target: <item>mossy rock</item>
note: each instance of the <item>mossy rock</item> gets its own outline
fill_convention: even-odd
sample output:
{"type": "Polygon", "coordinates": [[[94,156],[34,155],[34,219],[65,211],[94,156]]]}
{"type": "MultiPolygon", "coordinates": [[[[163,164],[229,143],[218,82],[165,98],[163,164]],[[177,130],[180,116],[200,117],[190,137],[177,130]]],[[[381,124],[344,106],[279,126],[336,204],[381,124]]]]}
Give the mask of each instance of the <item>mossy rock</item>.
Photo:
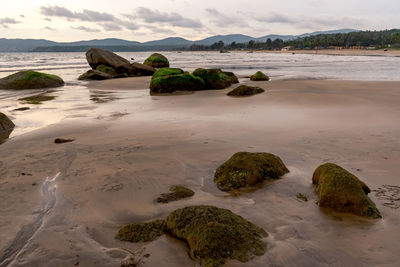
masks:
{"type": "Polygon", "coordinates": [[[172,75],[160,77],[151,80],[150,87],[150,94],[163,94],[172,93],[176,91],[195,91],[204,89],[205,84],[202,79],[191,74],[181,74],[177,75],[172,75]]]}
{"type": "Polygon", "coordinates": [[[156,220],[151,222],[141,223],[136,223],[127,225],[121,228],[116,237],[122,241],[139,242],[148,242],[154,240],[163,234],[166,228],[166,220],[156,220]]]}
{"type": "Polygon", "coordinates": [[[230,81],[232,84],[239,83],[239,81],[236,75],[232,72],[222,72],[225,74],[230,78],[230,81]]]}
{"type": "Polygon", "coordinates": [[[184,74],[184,71],[182,69],[174,68],[161,68],[156,71],[153,76],[152,79],[154,79],[166,76],[175,75],[184,74]]]}
{"type": "Polygon", "coordinates": [[[262,72],[260,71],[257,72],[249,78],[251,79],[249,80],[256,81],[269,81],[270,79],[269,77],[262,72]]]}
{"type": "Polygon", "coordinates": [[[167,203],[178,200],[191,197],[195,194],[191,189],[181,186],[174,186],[170,188],[170,192],[161,194],[161,196],[157,198],[157,202],[160,203],[167,203]]]}
{"type": "Polygon", "coordinates": [[[156,68],[163,68],[168,67],[170,66],[169,62],[167,58],[161,54],[157,53],[155,53],[153,54],[145,60],[143,64],[146,65],[156,68]]]}
{"type": "Polygon", "coordinates": [[[193,73],[193,75],[197,76],[203,79],[204,80],[206,89],[223,89],[229,87],[231,84],[231,78],[226,74],[219,69],[211,69],[197,68],[193,73]]]}
{"type": "Polygon", "coordinates": [[[381,218],[380,212],[379,212],[374,203],[367,195],[370,191],[368,186],[354,175],[336,164],[331,163],[327,163],[318,167],[313,174],[312,182],[316,187],[316,192],[319,197],[319,205],[322,207],[330,208],[337,211],[350,213],[361,216],[375,218],[381,218]]]}
{"type": "Polygon", "coordinates": [[[4,114],[0,112],[0,144],[6,139],[9,137],[15,126],[13,122],[4,114]]]}
{"type": "Polygon", "coordinates": [[[42,102],[49,101],[55,99],[55,96],[53,96],[42,94],[38,94],[40,95],[35,95],[23,98],[17,99],[24,102],[25,103],[29,104],[33,104],[37,105],[38,104],[42,104],[42,102]]]}
{"type": "Polygon", "coordinates": [[[78,80],[104,80],[113,78],[114,77],[109,74],[96,70],[88,70],[88,71],[79,76],[78,80]]]}
{"type": "Polygon", "coordinates": [[[96,67],[96,70],[110,75],[113,76],[119,75],[118,74],[115,69],[109,66],[104,65],[100,65],[96,67]]]}
{"type": "Polygon", "coordinates": [[[218,167],[214,175],[214,181],[219,189],[223,191],[230,191],[236,189],[246,188],[255,186],[269,179],[277,179],[290,171],[287,168],[279,157],[269,153],[261,153],[239,152],[233,155],[230,159],[218,167]]]}
{"type": "Polygon", "coordinates": [[[263,255],[266,251],[266,245],[261,238],[268,235],[263,229],[226,209],[219,208],[211,206],[192,206],[173,211],[166,219],[166,227],[168,232],[172,235],[185,241],[189,246],[191,258],[200,261],[201,265],[207,267],[214,267],[223,265],[226,260],[233,259],[245,262],[249,260],[256,255],[263,255]]]}
{"type": "Polygon", "coordinates": [[[29,89],[35,89],[52,88],[59,87],[64,85],[64,81],[58,76],[50,74],[28,70],[26,71],[21,71],[1,79],[0,80],[0,89],[14,89],[18,90],[29,89]]]}
{"type": "Polygon", "coordinates": [[[249,96],[262,93],[265,91],[263,89],[259,87],[255,87],[243,85],[240,85],[231,91],[226,95],[230,96],[241,97],[245,96],[249,96]]]}
{"type": "MultiPolygon", "coordinates": [[[[110,51],[97,48],[90,48],[86,53],[86,58],[91,68],[95,70],[98,66],[103,65],[111,67],[116,70],[120,68],[122,66],[128,65],[129,66],[130,64],[128,60],[110,51]]],[[[124,66],[122,69],[126,69],[124,66]]]]}

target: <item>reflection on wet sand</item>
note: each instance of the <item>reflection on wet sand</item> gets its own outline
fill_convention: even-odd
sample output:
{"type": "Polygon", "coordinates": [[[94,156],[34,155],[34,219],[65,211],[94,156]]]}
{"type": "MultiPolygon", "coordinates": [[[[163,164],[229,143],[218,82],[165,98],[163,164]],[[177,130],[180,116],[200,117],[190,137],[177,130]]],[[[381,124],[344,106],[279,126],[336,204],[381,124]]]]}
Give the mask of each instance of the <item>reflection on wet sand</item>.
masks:
{"type": "Polygon", "coordinates": [[[13,130],[12,128],[11,130],[5,131],[0,131],[0,144],[3,144],[1,143],[5,142],[6,139],[8,139],[13,130]]]}
{"type": "Polygon", "coordinates": [[[99,104],[114,101],[119,99],[115,94],[115,92],[103,91],[94,90],[90,90],[90,100],[94,102],[99,104]]]}

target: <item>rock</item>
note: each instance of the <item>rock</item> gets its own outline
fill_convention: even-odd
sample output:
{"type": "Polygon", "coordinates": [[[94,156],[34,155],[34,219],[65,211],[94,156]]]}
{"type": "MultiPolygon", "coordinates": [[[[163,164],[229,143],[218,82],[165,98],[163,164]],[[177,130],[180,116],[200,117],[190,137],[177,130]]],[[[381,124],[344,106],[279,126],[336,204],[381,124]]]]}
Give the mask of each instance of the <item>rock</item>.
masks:
{"type": "Polygon", "coordinates": [[[75,139],[68,139],[56,138],[54,141],[54,143],[59,144],[71,142],[75,141],[75,139]]]}
{"type": "Polygon", "coordinates": [[[152,241],[163,234],[166,228],[166,224],[165,220],[156,220],[151,222],[143,223],[136,223],[127,225],[121,228],[116,237],[122,241],[139,242],[145,242],[152,241]]]}
{"type": "Polygon", "coordinates": [[[110,51],[97,48],[90,48],[86,53],[86,58],[91,68],[95,70],[98,66],[103,65],[110,67],[111,67],[118,72],[122,70],[120,69],[127,71],[126,67],[122,67],[125,65],[126,66],[130,66],[130,62],[124,58],[110,51]]]}
{"type": "Polygon", "coordinates": [[[249,78],[251,79],[249,80],[256,81],[269,81],[269,77],[262,72],[260,71],[257,72],[249,78]]]}
{"type": "Polygon", "coordinates": [[[308,199],[305,195],[301,193],[297,193],[296,197],[300,200],[301,200],[305,202],[309,201],[308,200],[308,199]]]}
{"type": "Polygon", "coordinates": [[[236,75],[232,72],[222,72],[225,74],[230,78],[230,82],[233,84],[235,83],[239,83],[239,81],[236,75]]]}
{"type": "Polygon", "coordinates": [[[182,69],[174,68],[161,68],[156,71],[153,76],[152,79],[160,78],[161,77],[173,75],[184,74],[184,71],[182,69]]]}
{"type": "Polygon", "coordinates": [[[15,126],[13,122],[4,114],[0,112],[0,143],[9,137],[15,126]]]}
{"type": "Polygon", "coordinates": [[[151,80],[150,87],[150,94],[157,94],[172,93],[176,91],[195,91],[204,89],[204,81],[200,78],[188,73],[184,73],[186,74],[172,75],[159,77],[151,80]]]}
{"type": "Polygon", "coordinates": [[[29,70],[27,71],[21,71],[1,79],[0,80],[0,89],[14,89],[18,90],[29,89],[38,89],[59,87],[64,85],[64,81],[59,77],[55,75],[44,73],[29,70]]]}
{"type": "Polygon", "coordinates": [[[83,74],[79,76],[78,80],[102,80],[114,78],[112,76],[106,73],[96,70],[89,70],[83,74]]]}
{"type": "Polygon", "coordinates": [[[138,63],[134,63],[130,65],[128,70],[129,76],[151,76],[157,71],[153,67],[138,63]]]}
{"type": "Polygon", "coordinates": [[[220,70],[221,69],[211,69],[197,68],[193,73],[193,75],[197,76],[203,79],[205,83],[206,89],[223,89],[229,87],[231,84],[231,78],[220,70]]]}
{"type": "Polygon", "coordinates": [[[157,202],[160,203],[168,203],[174,201],[176,201],[181,199],[188,198],[194,195],[195,193],[191,189],[181,186],[174,186],[170,188],[170,191],[172,192],[160,194],[162,195],[161,196],[157,198],[157,202]]]}
{"type": "Polygon", "coordinates": [[[219,167],[217,169],[214,175],[214,182],[216,182],[218,188],[223,191],[229,191],[235,189],[245,188],[255,186],[268,179],[277,179],[289,172],[289,171],[279,157],[269,153],[259,153],[239,152],[234,154],[231,158],[219,167]]]}
{"type": "Polygon", "coordinates": [[[242,85],[240,86],[239,86],[234,89],[227,94],[229,96],[234,96],[238,97],[245,96],[249,96],[262,93],[265,91],[263,89],[259,87],[255,87],[243,85],[242,85]]]}
{"type": "Polygon", "coordinates": [[[368,186],[354,175],[336,164],[327,163],[318,167],[313,174],[312,181],[316,188],[316,192],[319,198],[319,206],[333,209],[340,212],[346,212],[361,216],[375,218],[381,218],[380,212],[379,212],[374,203],[367,195],[370,191],[368,186]]]}
{"type": "Polygon", "coordinates": [[[118,75],[117,71],[113,68],[102,64],[102,65],[97,66],[96,69],[96,70],[101,72],[104,73],[109,74],[111,76],[116,76],[118,75]]]}
{"type": "Polygon", "coordinates": [[[157,53],[153,53],[152,55],[145,60],[143,64],[146,65],[156,68],[160,68],[169,67],[169,62],[167,58],[161,54],[157,53]]]}
{"type": "Polygon", "coordinates": [[[55,99],[55,96],[53,96],[42,94],[38,94],[40,95],[35,95],[23,98],[17,99],[19,100],[25,102],[23,103],[38,105],[38,104],[42,104],[42,102],[53,100],[55,99]]]}
{"type": "Polygon", "coordinates": [[[30,109],[30,107],[20,107],[22,108],[17,108],[12,111],[25,111],[30,109]]]}
{"type": "Polygon", "coordinates": [[[233,259],[245,262],[249,260],[256,255],[263,255],[266,251],[266,244],[261,240],[268,234],[261,228],[228,210],[211,206],[192,206],[173,211],[166,219],[166,230],[172,235],[186,242],[189,246],[191,258],[200,261],[202,266],[222,266],[227,259],[233,259]]]}

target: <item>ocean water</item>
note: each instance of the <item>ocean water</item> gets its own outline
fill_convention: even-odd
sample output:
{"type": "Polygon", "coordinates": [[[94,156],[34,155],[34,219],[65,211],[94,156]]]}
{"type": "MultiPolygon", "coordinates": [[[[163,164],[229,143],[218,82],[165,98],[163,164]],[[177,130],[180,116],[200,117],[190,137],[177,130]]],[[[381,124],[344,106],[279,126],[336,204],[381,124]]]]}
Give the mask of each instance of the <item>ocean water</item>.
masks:
{"type": "MultiPolygon", "coordinates": [[[[133,112],[130,108],[133,102],[138,106],[150,105],[153,98],[149,97],[148,88],[142,88],[142,90],[94,90],[87,87],[85,81],[78,81],[77,77],[89,68],[84,53],[0,53],[0,78],[21,70],[31,69],[56,74],[63,78],[66,83],[64,87],[59,88],[50,94],[56,97],[54,100],[45,102],[39,105],[28,104],[18,99],[25,97],[46,92],[46,90],[28,90],[22,91],[0,90],[0,110],[12,119],[16,125],[11,137],[29,132],[65,120],[84,119],[101,120],[105,118],[111,119],[125,113],[133,112]],[[28,111],[15,111],[16,108],[29,107],[28,111]]],[[[259,70],[263,71],[270,76],[272,80],[289,79],[327,79],[391,81],[400,80],[400,57],[380,56],[339,56],[308,54],[274,53],[252,53],[242,52],[222,54],[217,52],[161,52],[170,60],[171,66],[191,71],[199,67],[212,68],[220,68],[227,71],[232,71],[240,77],[248,76],[259,70]]],[[[117,53],[126,59],[134,58],[134,62],[143,62],[152,52],[117,53]]]]}

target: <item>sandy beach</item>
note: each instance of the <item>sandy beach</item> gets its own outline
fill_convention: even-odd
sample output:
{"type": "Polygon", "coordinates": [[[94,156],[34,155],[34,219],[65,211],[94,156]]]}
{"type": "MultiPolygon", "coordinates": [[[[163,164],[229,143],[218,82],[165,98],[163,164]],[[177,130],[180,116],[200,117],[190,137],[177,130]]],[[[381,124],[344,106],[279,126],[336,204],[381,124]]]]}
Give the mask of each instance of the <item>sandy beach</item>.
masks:
{"type": "Polygon", "coordinates": [[[136,244],[118,241],[115,236],[119,228],[125,224],[162,218],[175,209],[189,205],[209,204],[229,209],[268,231],[267,253],[246,263],[230,260],[225,266],[398,266],[400,259],[398,240],[400,229],[399,191],[387,186],[400,186],[400,125],[398,121],[400,114],[400,82],[373,82],[326,80],[284,80],[268,82],[251,82],[242,78],[244,84],[261,86],[267,92],[246,98],[232,98],[225,95],[231,89],[202,91],[186,95],[164,96],[150,96],[147,89],[150,78],[128,78],[87,83],[88,90],[137,90],[136,103],[116,100],[112,106],[113,112],[123,114],[106,120],[79,119],[57,123],[10,139],[0,146],[0,256],[0,266],[50,266],[119,266],[122,259],[131,254],[143,255],[143,266],[198,266],[187,254],[186,244],[164,235],[153,242],[136,244]],[[373,191],[370,196],[384,217],[380,220],[370,220],[320,209],[316,203],[317,198],[311,180],[314,169],[324,162],[336,162],[365,181],[373,191]],[[219,191],[213,182],[213,175],[216,168],[237,151],[268,152],[279,155],[291,171],[281,179],[266,183],[259,190],[235,197],[219,191]],[[167,192],[170,185],[185,185],[196,192],[192,198],[167,204],[156,203],[155,199],[162,193],[167,192]],[[54,144],[54,138],[74,138],[72,143],[54,144]],[[296,197],[297,192],[308,196],[309,202],[299,201],[296,197]]]}

